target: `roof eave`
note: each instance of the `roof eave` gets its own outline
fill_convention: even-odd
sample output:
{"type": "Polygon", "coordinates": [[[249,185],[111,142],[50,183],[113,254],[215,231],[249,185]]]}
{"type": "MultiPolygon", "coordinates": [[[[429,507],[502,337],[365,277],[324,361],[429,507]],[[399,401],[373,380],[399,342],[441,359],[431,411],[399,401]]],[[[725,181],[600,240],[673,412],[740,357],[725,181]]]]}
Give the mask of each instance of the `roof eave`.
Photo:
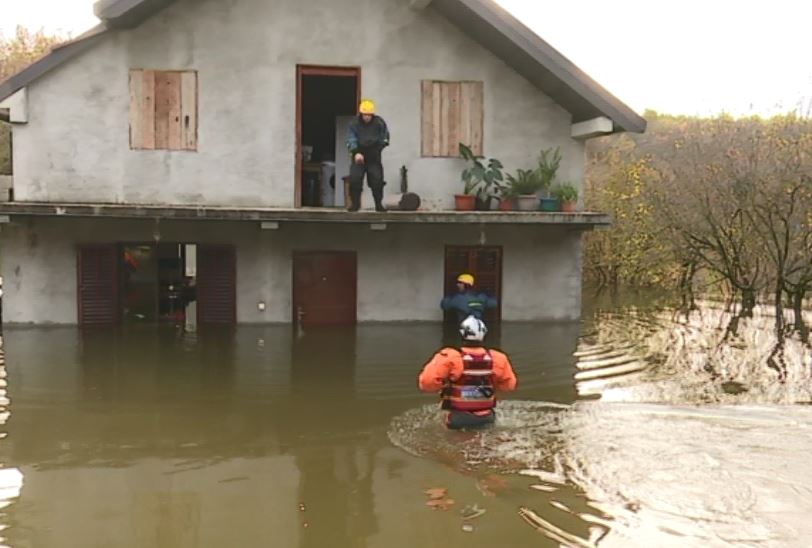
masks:
{"type": "Polygon", "coordinates": [[[49,53],[41,57],[20,71],[0,83],[0,101],[4,100],[43,75],[94,46],[108,30],[107,25],[101,24],[92,29],[73,40],[54,46],[49,53]]]}
{"type": "Polygon", "coordinates": [[[124,29],[135,28],[148,18],[173,2],[175,0],[97,0],[93,7],[96,16],[113,28],[124,29]]]}
{"type": "Polygon", "coordinates": [[[615,131],[644,132],[646,128],[646,120],[640,116],[586,74],[573,63],[508,12],[490,0],[433,0],[432,5],[514,69],[543,91],[573,115],[573,121],[578,122],[601,116],[609,117],[616,127],[615,131]]]}

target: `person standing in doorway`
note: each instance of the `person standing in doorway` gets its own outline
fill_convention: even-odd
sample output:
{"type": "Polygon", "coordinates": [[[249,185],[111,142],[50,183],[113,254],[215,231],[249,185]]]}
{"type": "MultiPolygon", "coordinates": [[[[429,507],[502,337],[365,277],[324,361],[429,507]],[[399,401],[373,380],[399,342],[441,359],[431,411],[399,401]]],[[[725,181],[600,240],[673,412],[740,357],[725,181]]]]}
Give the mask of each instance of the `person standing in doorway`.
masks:
{"type": "Polygon", "coordinates": [[[458,276],[456,285],[457,291],[456,295],[444,297],[441,302],[441,308],[445,311],[454,311],[457,315],[457,323],[469,316],[473,316],[481,320],[486,309],[495,309],[498,303],[496,299],[484,293],[478,293],[474,290],[475,280],[474,276],[468,273],[463,273],[458,276]]]}
{"type": "Polygon", "coordinates": [[[386,212],[382,202],[383,198],[384,176],[382,161],[382,150],[389,145],[390,137],[386,122],[375,113],[375,104],[372,100],[366,99],[360,102],[358,117],[350,125],[348,130],[347,147],[352,156],[352,162],[349,181],[351,202],[347,211],[358,211],[363,187],[363,181],[365,174],[374,199],[376,212],[386,212]]]}

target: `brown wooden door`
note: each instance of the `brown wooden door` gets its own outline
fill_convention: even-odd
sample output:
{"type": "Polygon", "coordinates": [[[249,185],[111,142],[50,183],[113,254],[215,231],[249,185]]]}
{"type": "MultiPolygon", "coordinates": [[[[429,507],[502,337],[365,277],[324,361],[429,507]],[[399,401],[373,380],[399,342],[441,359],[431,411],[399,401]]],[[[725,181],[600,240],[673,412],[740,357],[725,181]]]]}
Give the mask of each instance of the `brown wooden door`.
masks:
{"type": "Polygon", "coordinates": [[[78,320],[80,325],[113,325],[119,322],[121,315],[119,293],[119,268],[120,260],[118,246],[110,245],[81,246],[78,251],[77,293],[78,307],[78,320]]]}
{"type": "MultiPolygon", "coordinates": [[[[485,323],[497,321],[501,318],[502,259],[502,248],[497,246],[446,246],[445,277],[444,283],[445,295],[452,295],[457,291],[456,284],[456,279],[460,273],[471,273],[475,278],[475,291],[483,292],[497,298],[498,304],[496,309],[487,311],[484,316],[485,323]]],[[[447,322],[456,322],[456,315],[452,313],[446,313],[445,318],[447,322]]]]}
{"type": "Polygon", "coordinates": [[[301,321],[303,326],[328,325],[350,325],[356,323],[357,317],[357,260],[355,252],[295,252],[293,259],[293,322],[301,321]]]}
{"type": "Polygon", "coordinates": [[[226,245],[198,245],[197,250],[197,284],[196,295],[198,306],[198,323],[202,325],[207,324],[232,325],[236,323],[236,254],[234,246],[226,245]]]}

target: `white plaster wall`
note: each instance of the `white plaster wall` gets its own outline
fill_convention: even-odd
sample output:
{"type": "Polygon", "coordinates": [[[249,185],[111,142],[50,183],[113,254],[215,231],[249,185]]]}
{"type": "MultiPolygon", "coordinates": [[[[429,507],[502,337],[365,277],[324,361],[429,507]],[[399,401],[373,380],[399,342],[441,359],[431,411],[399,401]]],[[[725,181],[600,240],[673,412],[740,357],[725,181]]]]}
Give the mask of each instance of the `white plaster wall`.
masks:
{"type": "Polygon", "coordinates": [[[229,243],[237,246],[237,314],[239,323],[287,323],[291,320],[292,282],[292,255],[294,250],[356,250],[358,261],[358,321],[441,320],[439,301],[443,293],[444,245],[503,245],[503,280],[502,311],[504,320],[575,320],[580,316],[581,292],[580,232],[551,227],[528,226],[475,228],[449,225],[390,225],[386,231],[372,231],[367,224],[282,223],[278,231],[261,230],[258,222],[233,223],[196,221],[178,222],[133,221],[47,218],[12,222],[2,227],[3,323],[77,323],[76,296],[76,246],[91,243],[153,241],[156,233],[166,242],[229,243]],[[256,308],[259,301],[267,303],[265,312],[256,308]]]}
{"type": "Polygon", "coordinates": [[[512,170],[533,165],[539,148],[561,145],[564,156],[561,178],[582,181],[584,157],[582,144],[570,139],[570,116],[553,101],[434,10],[411,11],[406,0],[198,0],[180,0],[132,31],[117,31],[88,52],[31,84],[29,124],[15,127],[15,199],[22,201],[109,202],[251,206],[293,206],[294,194],[295,68],[297,64],[361,66],[363,95],[375,98],[392,131],[392,145],[384,156],[390,192],[397,192],[399,166],[409,167],[411,189],[423,195],[425,208],[450,207],[459,188],[460,160],[420,158],[420,80],[427,79],[485,81],[485,154],[499,158],[512,170]],[[132,68],[199,70],[199,146],[197,152],[130,151],[128,141],[128,70],[132,68]]]}

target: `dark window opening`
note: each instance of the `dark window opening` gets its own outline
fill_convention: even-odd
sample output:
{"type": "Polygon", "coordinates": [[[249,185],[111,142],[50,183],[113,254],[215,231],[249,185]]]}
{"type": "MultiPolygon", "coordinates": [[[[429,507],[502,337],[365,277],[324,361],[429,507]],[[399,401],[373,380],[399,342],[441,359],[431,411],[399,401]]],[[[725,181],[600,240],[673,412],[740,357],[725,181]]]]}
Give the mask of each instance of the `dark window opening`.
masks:
{"type": "Polygon", "coordinates": [[[165,244],[129,244],[122,246],[121,258],[122,264],[121,272],[122,318],[125,323],[153,322],[157,321],[166,322],[185,323],[189,314],[194,318],[195,312],[194,304],[196,300],[196,246],[191,244],[167,243],[165,244]]]}

